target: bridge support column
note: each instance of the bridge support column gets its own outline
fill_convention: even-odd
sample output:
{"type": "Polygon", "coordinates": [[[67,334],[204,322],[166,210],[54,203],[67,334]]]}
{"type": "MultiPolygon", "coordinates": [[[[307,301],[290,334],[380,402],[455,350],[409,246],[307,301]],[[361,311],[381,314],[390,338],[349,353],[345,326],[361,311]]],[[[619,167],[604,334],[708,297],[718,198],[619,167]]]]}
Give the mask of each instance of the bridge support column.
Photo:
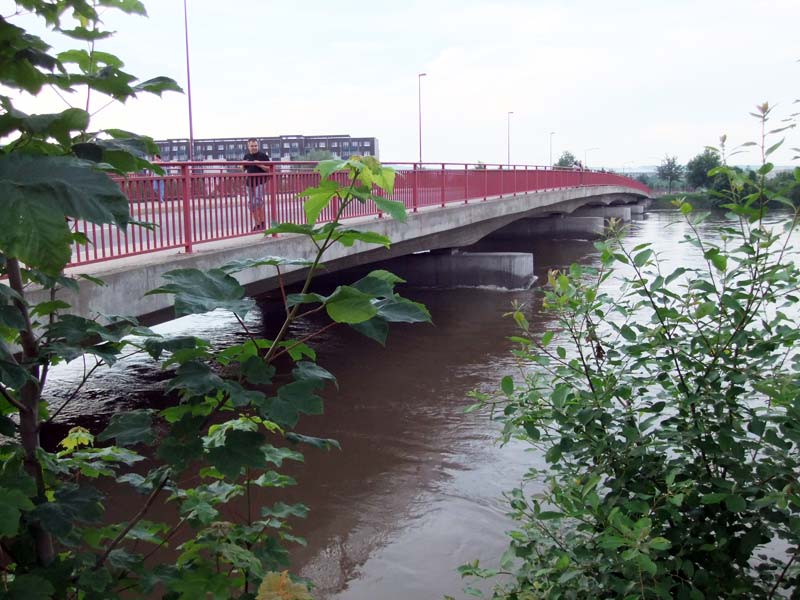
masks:
{"type": "Polygon", "coordinates": [[[491,234],[489,239],[503,239],[507,240],[536,238],[541,237],[597,237],[603,234],[605,225],[604,218],[600,216],[588,216],[557,215],[549,217],[521,219],[491,234]]]}
{"type": "Polygon", "coordinates": [[[605,219],[615,218],[624,222],[630,221],[632,212],[630,206],[627,205],[623,206],[584,207],[576,210],[571,214],[577,217],[602,217],[605,219]]]}
{"type": "Polygon", "coordinates": [[[511,289],[528,289],[535,280],[533,254],[518,252],[440,253],[417,253],[385,262],[385,268],[403,278],[415,286],[438,287],[476,287],[481,286],[511,289]]]}
{"type": "Polygon", "coordinates": [[[642,204],[636,203],[638,204],[635,204],[629,205],[630,210],[632,216],[637,215],[643,215],[645,211],[645,206],[642,204]]]}

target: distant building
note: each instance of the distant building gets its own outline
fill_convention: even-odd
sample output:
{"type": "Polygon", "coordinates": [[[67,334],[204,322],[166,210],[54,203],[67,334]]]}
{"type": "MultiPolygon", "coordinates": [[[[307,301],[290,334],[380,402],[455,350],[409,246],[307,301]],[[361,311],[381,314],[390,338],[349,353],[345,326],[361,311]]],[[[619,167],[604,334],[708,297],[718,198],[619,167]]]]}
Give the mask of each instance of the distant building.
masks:
{"type": "MultiPolygon", "coordinates": [[[[348,135],[324,135],[318,136],[282,135],[274,137],[256,137],[262,150],[269,154],[273,160],[287,161],[322,155],[326,152],[338,157],[348,157],[352,155],[379,156],[377,137],[352,137],[348,135]]],[[[194,139],[194,159],[198,161],[207,160],[240,160],[246,152],[247,137],[240,138],[194,139]]],[[[156,140],[162,159],[173,161],[184,161],[189,159],[189,139],[184,139],[156,140]]]]}

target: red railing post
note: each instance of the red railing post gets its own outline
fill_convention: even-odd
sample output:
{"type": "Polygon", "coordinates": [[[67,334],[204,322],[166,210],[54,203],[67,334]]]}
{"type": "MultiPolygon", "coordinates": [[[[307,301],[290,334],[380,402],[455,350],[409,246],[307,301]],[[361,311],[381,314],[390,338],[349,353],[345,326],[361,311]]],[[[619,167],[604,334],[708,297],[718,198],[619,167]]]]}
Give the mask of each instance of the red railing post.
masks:
{"type": "Polygon", "coordinates": [[[503,170],[503,166],[499,165],[500,178],[500,182],[499,197],[501,198],[503,197],[503,193],[505,189],[505,174],[503,170]]]}
{"type": "Polygon", "coordinates": [[[465,163],[464,170],[464,199],[466,204],[469,197],[469,189],[468,185],[469,175],[468,165],[465,163]]]}
{"type": "Polygon", "coordinates": [[[414,162],[413,169],[413,173],[412,200],[412,212],[414,213],[418,212],[418,195],[419,191],[418,180],[418,164],[414,162]]]}
{"type": "Polygon", "coordinates": [[[181,167],[183,195],[182,196],[184,247],[186,253],[192,253],[193,249],[193,237],[191,211],[191,179],[190,167],[184,163],[181,167]]]}
{"type": "Polygon", "coordinates": [[[517,196],[517,172],[516,165],[514,165],[513,168],[513,196],[517,196]]]}
{"type": "MultiPolygon", "coordinates": [[[[270,164],[268,172],[269,174],[269,208],[270,212],[269,219],[267,219],[267,227],[270,227],[278,222],[277,188],[277,178],[276,169],[274,164],[270,164]]],[[[273,233],[272,236],[277,237],[277,233],[273,233]]]]}
{"type": "Polygon", "coordinates": [[[484,165],[484,196],[483,201],[486,201],[488,196],[488,165],[484,165]]]}
{"type": "Polygon", "coordinates": [[[446,189],[445,180],[446,175],[445,164],[442,162],[441,169],[440,195],[441,204],[440,204],[443,209],[445,206],[445,193],[446,189]]]}

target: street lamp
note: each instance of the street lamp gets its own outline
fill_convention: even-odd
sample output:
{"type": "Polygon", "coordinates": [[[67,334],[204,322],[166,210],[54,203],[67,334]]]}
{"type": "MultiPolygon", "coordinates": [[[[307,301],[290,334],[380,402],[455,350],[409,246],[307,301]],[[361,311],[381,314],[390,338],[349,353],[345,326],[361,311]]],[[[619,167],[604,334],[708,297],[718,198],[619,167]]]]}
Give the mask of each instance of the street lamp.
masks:
{"type": "Polygon", "coordinates": [[[507,166],[510,166],[511,162],[510,161],[510,116],[515,113],[512,111],[507,112],[507,166]]]}
{"type": "Polygon", "coordinates": [[[189,46],[188,29],[187,4],[186,0],[183,0],[184,16],[185,46],[185,51],[187,78],[188,118],[189,116],[189,145],[188,156],[190,161],[194,161],[193,132],[192,105],[192,100],[190,76],[189,46]]]}
{"type": "Polygon", "coordinates": [[[591,147],[584,150],[584,168],[588,170],[588,162],[587,155],[588,157],[588,152],[599,149],[599,147],[591,147]]]}
{"type": "Polygon", "coordinates": [[[427,75],[426,73],[418,73],[418,114],[419,136],[419,162],[422,163],[422,133],[421,98],[421,78],[427,75]]]}
{"type": "Polygon", "coordinates": [[[549,164],[552,169],[553,164],[552,155],[552,145],[553,135],[557,132],[551,131],[549,134],[549,164]]]}

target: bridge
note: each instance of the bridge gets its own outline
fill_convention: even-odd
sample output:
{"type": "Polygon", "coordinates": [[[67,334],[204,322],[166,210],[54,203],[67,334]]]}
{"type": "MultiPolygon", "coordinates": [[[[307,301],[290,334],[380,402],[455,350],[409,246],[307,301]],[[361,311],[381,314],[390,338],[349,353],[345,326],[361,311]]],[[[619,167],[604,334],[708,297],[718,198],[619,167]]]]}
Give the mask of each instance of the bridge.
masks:
{"type": "MultiPolygon", "coordinates": [[[[124,232],[112,226],[75,222],[73,228],[87,237],[89,244],[74,246],[69,274],[87,273],[105,280],[104,288],[82,281],[79,293],[61,289],[58,296],[71,303],[76,313],[88,316],[99,313],[135,315],[152,324],[171,318],[171,296],[144,296],[145,292],[162,284],[161,274],[176,268],[212,268],[233,260],[271,255],[311,259],[314,249],[305,237],[295,235],[263,236],[263,226],[255,230],[248,207],[247,178],[239,162],[165,163],[165,176],[137,174],[118,181],[130,201],[131,218],[137,222],[124,232]]],[[[642,203],[651,192],[637,181],[611,173],[521,165],[393,163],[398,174],[392,199],[403,202],[409,214],[406,225],[385,217],[373,202],[351,204],[345,218],[352,225],[387,236],[393,242],[390,249],[357,243],[352,247],[334,246],[324,258],[327,273],[425,251],[437,251],[436,256],[454,255],[452,249],[471,247],[490,235],[525,237],[559,233],[599,234],[605,217],[617,216],[627,220],[644,209],[642,203]]],[[[267,222],[305,223],[301,191],[320,182],[313,163],[270,163],[262,164],[268,170],[262,175],[267,222]]],[[[278,284],[274,267],[262,267],[238,274],[252,296],[277,288],[278,284]]],[[[483,269],[487,256],[461,255],[461,259],[473,256],[466,269],[483,269]]],[[[283,273],[284,284],[302,278],[301,269],[283,273]]],[[[330,207],[319,216],[322,223],[334,217],[330,207]]]]}

